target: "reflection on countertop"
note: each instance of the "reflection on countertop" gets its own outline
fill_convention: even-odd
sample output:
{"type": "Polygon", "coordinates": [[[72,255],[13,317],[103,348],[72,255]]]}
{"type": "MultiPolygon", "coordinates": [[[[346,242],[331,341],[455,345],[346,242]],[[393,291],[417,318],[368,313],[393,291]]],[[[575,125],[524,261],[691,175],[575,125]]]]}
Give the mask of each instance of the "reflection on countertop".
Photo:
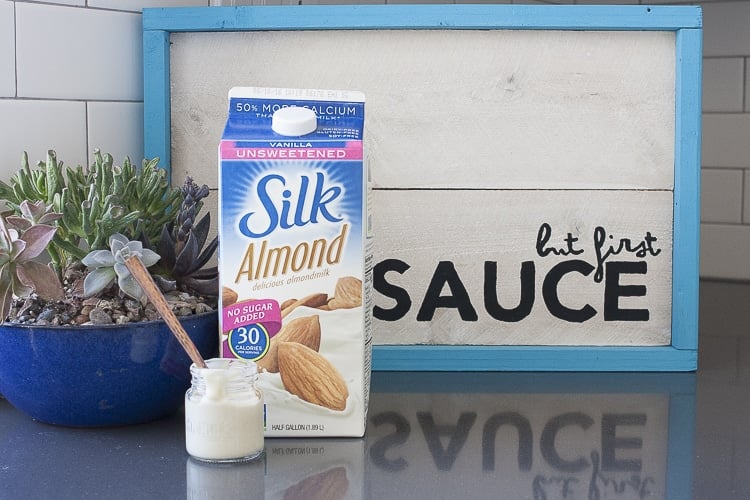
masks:
{"type": "Polygon", "coordinates": [[[370,498],[456,498],[474,489],[483,496],[500,488],[508,498],[558,499],[647,498],[689,498],[692,442],[680,437],[693,435],[695,399],[695,374],[564,374],[460,374],[411,374],[399,383],[400,374],[381,375],[373,384],[373,398],[368,427],[368,480],[370,498]]]}
{"type": "Polygon", "coordinates": [[[504,498],[522,499],[689,498],[692,466],[692,442],[695,402],[695,374],[374,373],[368,429],[365,439],[266,439],[265,457],[259,462],[231,466],[200,463],[185,456],[181,415],[148,425],[110,429],[70,429],[37,424],[9,407],[6,402],[0,403],[2,498],[48,498],[112,497],[112,491],[122,491],[122,498],[234,498],[269,499],[456,498],[467,494],[472,498],[489,498],[500,488],[504,498]]]}
{"type": "Polygon", "coordinates": [[[137,499],[319,499],[474,498],[533,499],[655,499],[686,500],[750,498],[745,472],[750,470],[750,434],[743,422],[749,408],[745,395],[750,387],[750,352],[744,329],[750,318],[750,284],[702,282],[700,366],[698,373],[373,373],[367,435],[362,439],[267,439],[264,458],[253,463],[230,466],[211,465],[193,461],[184,451],[183,413],[151,424],[119,428],[79,429],[50,426],[33,421],[0,399],[0,500],[87,498],[137,499]]]}

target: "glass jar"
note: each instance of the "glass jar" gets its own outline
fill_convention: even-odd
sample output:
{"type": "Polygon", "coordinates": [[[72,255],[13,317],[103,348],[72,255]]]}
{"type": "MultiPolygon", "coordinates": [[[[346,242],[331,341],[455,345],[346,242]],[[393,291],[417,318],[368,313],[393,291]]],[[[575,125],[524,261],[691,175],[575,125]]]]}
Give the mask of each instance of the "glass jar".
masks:
{"type": "Polygon", "coordinates": [[[197,459],[210,462],[235,462],[251,460],[261,455],[264,448],[264,405],[262,393],[256,386],[257,376],[257,368],[254,362],[246,360],[217,358],[206,360],[207,368],[199,368],[195,364],[191,365],[192,384],[185,397],[186,448],[189,455],[197,459]]]}

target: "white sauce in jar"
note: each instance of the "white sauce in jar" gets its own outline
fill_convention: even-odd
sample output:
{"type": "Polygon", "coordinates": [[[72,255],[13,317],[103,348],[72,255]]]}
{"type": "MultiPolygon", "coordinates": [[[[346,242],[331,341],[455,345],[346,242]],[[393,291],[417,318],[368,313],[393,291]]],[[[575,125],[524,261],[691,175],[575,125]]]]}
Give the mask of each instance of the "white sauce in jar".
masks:
{"type": "Polygon", "coordinates": [[[256,373],[255,365],[252,361],[221,359],[206,360],[208,368],[198,368],[192,365],[193,385],[185,396],[186,448],[188,453],[197,459],[216,462],[249,460],[260,455],[264,448],[264,404],[261,392],[255,387],[256,373]]]}

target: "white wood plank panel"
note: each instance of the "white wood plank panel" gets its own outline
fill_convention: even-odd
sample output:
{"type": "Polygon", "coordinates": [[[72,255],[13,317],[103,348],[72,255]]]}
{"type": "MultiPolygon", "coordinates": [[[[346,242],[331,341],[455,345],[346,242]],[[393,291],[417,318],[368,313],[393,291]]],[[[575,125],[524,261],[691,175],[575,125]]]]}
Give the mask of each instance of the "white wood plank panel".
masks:
{"type": "Polygon", "coordinates": [[[204,166],[216,162],[215,152],[226,115],[228,89],[237,85],[351,89],[364,91],[368,97],[366,143],[376,186],[390,188],[439,187],[525,189],[534,188],[586,188],[671,189],[673,185],[674,141],[674,33],[666,32],[516,31],[495,30],[382,30],[373,31],[308,31],[172,34],[171,54],[173,170],[178,179],[188,172],[215,188],[216,176],[204,166]]]}
{"type": "MultiPolygon", "coordinates": [[[[374,344],[594,345],[669,345],[671,337],[672,193],[668,191],[597,191],[376,190],[374,194],[375,263],[391,258],[401,262],[403,272],[391,271],[385,274],[386,283],[406,291],[411,301],[409,311],[392,321],[375,320],[374,344]],[[551,314],[542,293],[543,282],[550,271],[564,261],[577,260],[596,268],[598,264],[594,236],[598,226],[605,231],[601,253],[626,238],[634,250],[643,249],[643,255],[625,251],[604,259],[602,281],[595,281],[596,271],[571,271],[559,280],[558,297],[561,304],[573,310],[591,306],[597,314],[582,322],[564,320],[551,314]],[[534,263],[534,304],[527,316],[516,322],[500,321],[490,316],[484,305],[485,261],[497,263],[497,287],[500,306],[511,310],[520,304],[520,275],[522,263],[529,260],[534,263]],[[604,307],[605,288],[618,286],[606,273],[607,266],[616,261],[645,263],[644,273],[623,273],[617,278],[620,286],[645,286],[644,295],[621,296],[617,304],[620,309],[648,310],[648,321],[605,320],[604,307]],[[465,289],[464,300],[457,299],[452,305],[436,308],[428,320],[418,320],[419,312],[425,302],[434,304],[438,297],[462,297],[461,284],[465,289]],[[540,252],[537,248],[540,227],[545,223],[551,228],[550,238],[540,252]],[[567,238],[577,255],[539,255],[549,248],[568,249],[567,238]],[[439,284],[437,291],[427,292],[432,280],[439,284]],[[476,318],[460,315],[469,309],[475,310],[476,318]],[[650,244],[643,243],[650,233],[650,244]]],[[[375,306],[388,310],[403,306],[406,302],[391,290],[381,288],[376,294],[375,306]]]]}

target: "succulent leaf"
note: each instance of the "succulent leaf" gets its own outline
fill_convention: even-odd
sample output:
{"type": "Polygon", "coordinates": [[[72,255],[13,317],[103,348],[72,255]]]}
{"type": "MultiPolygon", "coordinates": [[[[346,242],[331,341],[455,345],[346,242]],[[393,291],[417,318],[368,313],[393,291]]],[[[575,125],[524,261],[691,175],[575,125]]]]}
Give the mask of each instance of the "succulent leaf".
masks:
{"type": "Polygon", "coordinates": [[[12,261],[18,261],[20,256],[25,249],[27,244],[25,241],[18,239],[17,232],[15,235],[13,230],[9,231],[12,236],[12,240],[10,254],[12,261]]]}
{"type": "Polygon", "coordinates": [[[21,230],[25,230],[31,227],[33,224],[31,221],[23,217],[14,216],[10,215],[6,217],[6,222],[17,229],[21,230]]]}
{"type": "Polygon", "coordinates": [[[28,261],[17,264],[17,272],[20,276],[22,271],[26,279],[25,278],[24,282],[32,285],[35,292],[41,297],[47,300],[62,300],[66,297],[64,291],[53,269],[47,265],[34,261],[28,261]]]}
{"type": "Polygon", "coordinates": [[[210,229],[210,213],[206,213],[204,217],[194,226],[193,232],[197,238],[199,247],[203,247],[207,239],[210,229]]]}
{"type": "Polygon", "coordinates": [[[41,200],[31,204],[28,200],[24,200],[19,206],[22,216],[27,219],[31,221],[36,221],[47,211],[45,204],[41,200]]]}
{"type": "Polygon", "coordinates": [[[7,250],[0,248],[0,266],[3,266],[10,261],[10,256],[7,250]]]}
{"type": "Polygon", "coordinates": [[[92,296],[98,293],[110,285],[116,277],[116,275],[113,267],[101,267],[94,269],[87,274],[84,280],[84,294],[87,296],[92,296]]]}
{"type": "Polygon", "coordinates": [[[129,270],[125,264],[123,258],[123,262],[116,262],[113,267],[113,268],[115,272],[118,277],[122,277],[126,276],[130,274],[129,270]]]}
{"type": "Polygon", "coordinates": [[[115,258],[111,251],[107,250],[95,250],[85,256],[81,261],[86,266],[91,268],[108,267],[114,266],[115,262],[115,258]]]}
{"type": "Polygon", "coordinates": [[[33,281],[31,281],[31,277],[26,274],[21,266],[11,263],[12,290],[14,295],[20,297],[28,297],[34,290],[33,281]]]}
{"type": "Polygon", "coordinates": [[[162,266],[169,270],[174,269],[176,258],[176,251],[173,239],[172,240],[169,224],[162,226],[161,236],[157,244],[156,250],[158,254],[162,256],[162,266]]]}
{"type": "Polygon", "coordinates": [[[127,238],[121,234],[115,233],[110,236],[108,241],[112,254],[116,256],[121,250],[127,246],[128,242],[127,238]]]}
{"type": "Polygon", "coordinates": [[[10,263],[7,263],[0,267],[0,317],[4,320],[9,314],[13,296],[12,285],[13,281],[11,277],[10,263]]]}
{"type": "Polygon", "coordinates": [[[37,224],[27,229],[23,234],[20,241],[25,241],[25,249],[17,257],[21,260],[29,260],[37,257],[45,250],[54,237],[57,227],[44,224],[37,224]]]}
{"type": "Polygon", "coordinates": [[[140,301],[145,304],[146,300],[145,293],[130,272],[125,262],[128,258],[135,256],[139,258],[147,268],[158,262],[160,256],[149,249],[144,249],[141,241],[129,241],[123,234],[115,233],[109,237],[110,250],[95,250],[88,254],[82,261],[91,270],[84,280],[84,295],[91,296],[108,287],[116,278],[119,289],[124,293],[140,301]]]}
{"type": "Polygon", "coordinates": [[[144,291],[129,271],[127,275],[118,275],[118,286],[124,293],[133,298],[139,300],[144,306],[147,302],[147,297],[144,291]]]}
{"type": "Polygon", "coordinates": [[[188,234],[187,240],[179,254],[177,256],[175,264],[173,268],[173,272],[178,275],[187,275],[196,270],[194,266],[197,260],[199,249],[196,236],[192,232],[188,234]]]}
{"type": "Polygon", "coordinates": [[[155,252],[144,247],[141,251],[141,260],[146,268],[150,267],[154,265],[159,261],[161,257],[155,252]]]}
{"type": "Polygon", "coordinates": [[[205,265],[209,262],[215,252],[218,248],[218,237],[214,237],[212,241],[206,246],[201,254],[198,258],[196,262],[196,269],[202,269],[218,276],[218,268],[214,267],[213,268],[203,269],[205,265]],[[213,269],[214,271],[210,271],[213,269]]]}
{"type": "Polygon", "coordinates": [[[157,271],[167,280],[176,282],[179,289],[196,292],[202,295],[218,296],[218,272],[215,268],[211,270],[202,269],[213,256],[219,244],[216,238],[204,248],[210,229],[210,215],[206,214],[196,223],[197,217],[203,205],[202,200],[209,195],[209,189],[207,185],[199,186],[193,182],[192,178],[187,177],[181,189],[182,201],[178,211],[170,220],[162,226],[159,240],[152,246],[150,238],[143,233],[139,238],[149,247],[154,248],[161,256],[157,271]],[[203,273],[200,284],[196,277],[197,273],[203,273]]]}
{"type": "Polygon", "coordinates": [[[205,279],[198,279],[194,276],[186,279],[183,286],[184,286],[198,294],[206,296],[216,296],[217,280],[216,276],[205,279]]]}

